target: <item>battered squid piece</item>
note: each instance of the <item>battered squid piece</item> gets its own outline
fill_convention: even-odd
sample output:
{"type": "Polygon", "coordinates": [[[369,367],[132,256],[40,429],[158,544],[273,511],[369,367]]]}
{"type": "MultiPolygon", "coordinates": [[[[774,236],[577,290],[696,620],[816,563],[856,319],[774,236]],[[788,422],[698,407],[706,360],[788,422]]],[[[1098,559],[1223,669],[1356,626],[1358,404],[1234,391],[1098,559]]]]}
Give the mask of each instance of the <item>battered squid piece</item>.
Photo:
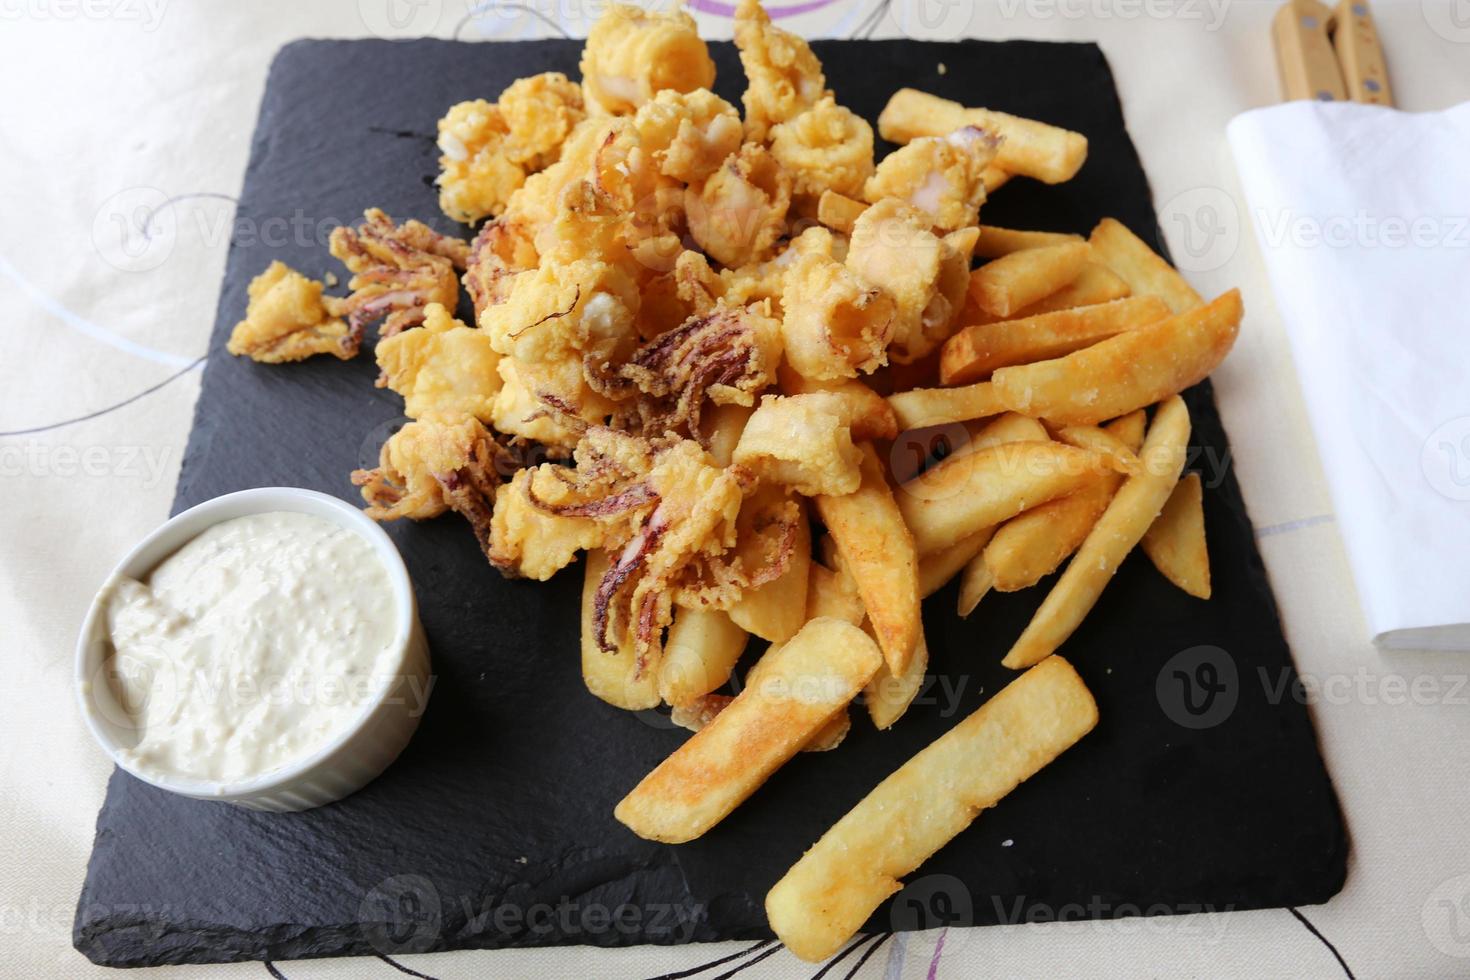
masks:
{"type": "Polygon", "coordinates": [[[758,142],[767,141],[772,126],[792,119],[831,93],[825,87],[825,78],[820,63],[804,39],[774,26],[758,0],[739,0],[734,19],[734,38],[748,81],[744,96],[746,139],[758,142]]]}
{"type": "Polygon", "coordinates": [[[753,405],[756,393],[773,383],[781,355],[780,324],[773,318],[754,308],[716,306],[710,313],[693,318],[641,346],[618,371],[618,376],[602,390],[611,398],[632,394],[632,401],[619,413],[618,422],[651,437],[671,435],[700,440],[700,418],[706,400],[716,404],[753,405]]]}
{"type": "Polygon", "coordinates": [[[581,360],[570,358],[545,363],[529,364],[504,356],[499,365],[502,386],[491,411],[495,430],[539,443],[550,453],[558,458],[570,455],[587,426],[604,422],[613,413],[615,405],[587,386],[581,360]]]}
{"type": "Polygon", "coordinates": [[[559,158],[562,145],[586,116],[581,86],[558,72],[546,72],[517,80],[502,92],[497,103],[507,129],[504,147],[505,157],[530,173],[544,169],[559,158]]]}
{"type": "Polygon", "coordinates": [[[492,347],[488,336],[461,323],[439,304],[428,305],[423,327],[386,338],[377,345],[376,356],[381,372],[376,386],[389,388],[405,398],[405,414],[411,418],[471,416],[488,424],[493,418],[493,404],[502,384],[497,368],[501,357],[492,347]]]}
{"type": "Polygon", "coordinates": [[[977,224],[980,206],[986,199],[984,172],[993,160],[1000,144],[999,139],[977,127],[963,127],[946,136],[916,139],[885,157],[863,188],[863,198],[872,203],[888,198],[895,198],[911,205],[930,215],[934,227],[943,231],[952,231],[977,224]]]}
{"type": "Polygon", "coordinates": [[[438,123],[438,146],[440,150],[439,203],[442,211],[453,220],[471,224],[483,218],[503,212],[511,196],[526,181],[527,169],[510,157],[510,127],[499,106],[482,99],[456,103],[438,123]]]}
{"type": "Polygon", "coordinates": [[[516,274],[504,301],[487,309],[479,324],[498,351],[530,365],[588,358],[599,368],[611,361],[620,361],[634,350],[637,340],[633,322],[639,303],[637,283],[623,270],[599,260],[588,259],[563,263],[545,262],[537,269],[516,274]]]}
{"type": "Polygon", "coordinates": [[[636,133],[644,152],[650,154],[659,174],[687,183],[705,179],[730,155],[738,150],[742,141],[742,126],[736,107],[706,89],[698,89],[687,93],[669,90],[659,92],[653,100],[641,106],[633,118],[631,131],[636,133]]]}
{"type": "Polygon", "coordinates": [[[487,307],[505,301],[514,274],[535,269],[539,262],[539,256],[528,231],[523,223],[503,217],[485,223],[471,244],[462,281],[472,300],[477,323],[487,307]]]}
{"type": "Polygon", "coordinates": [[[491,556],[491,523],[493,503],[501,472],[508,471],[513,464],[505,450],[479,421],[471,417],[455,418],[430,417],[409,423],[383,443],[378,468],[353,471],[351,478],[369,505],[364,512],[375,521],[388,521],[401,518],[428,519],[452,509],[468,519],[485,554],[491,556]]]}
{"type": "Polygon", "coordinates": [[[788,270],[784,281],[782,330],[787,361],[797,373],[812,380],[825,381],[856,377],[861,373],[870,373],[887,363],[887,349],[895,335],[897,306],[891,294],[871,284],[826,252],[813,250],[799,255],[788,270]]]}
{"type": "Polygon", "coordinates": [[[353,293],[344,299],[329,299],[328,310],[338,316],[346,316],[350,327],[359,331],[367,324],[386,317],[379,332],[388,337],[423,322],[427,305],[437,303],[452,311],[458,302],[458,278],[455,270],[466,268],[470,246],[460,239],[441,235],[414,219],[397,225],[380,209],[369,209],[360,228],[336,227],[330,237],[330,251],[354,273],[348,284],[353,293]]]}
{"type": "Polygon", "coordinates": [[[814,199],[829,190],[850,197],[861,195],[865,183],[874,172],[874,138],[872,128],[864,119],[839,104],[829,95],[788,121],[777,124],[770,131],[772,154],[792,176],[794,194],[814,199]]]}
{"type": "Polygon", "coordinates": [[[703,183],[689,185],[684,200],[690,234],[698,245],[713,259],[728,267],[737,267],[769,258],[786,227],[786,217],[791,201],[791,178],[766,148],[756,143],[746,143],[703,183]]]}
{"type": "MultiPolygon", "coordinates": [[[[890,197],[866,209],[855,224],[846,265],[860,279],[886,291],[893,298],[895,313],[892,339],[888,351],[889,359],[905,365],[923,357],[944,340],[950,323],[960,307],[946,305],[942,312],[931,306],[937,298],[946,299],[940,289],[942,272],[956,265],[952,246],[933,234],[929,214],[890,197]]],[[[963,294],[955,298],[963,303],[963,294]]]]}
{"type": "Polygon", "coordinates": [[[716,69],[704,41],[698,35],[695,20],[681,9],[657,14],[631,5],[612,4],[589,31],[580,65],[583,81],[583,92],[590,110],[610,114],[631,113],[663,90],[686,92],[713,87],[716,69]]]}
{"type": "Polygon", "coordinates": [[[279,261],[273,261],[269,267],[249,283],[246,316],[233,329],[227,345],[228,352],[237,356],[245,355],[260,363],[277,363],[297,361],[323,352],[345,360],[357,356],[362,336],[361,325],[350,326],[342,320],[333,318],[322,299],[323,284],[308,278],[279,261]]]}

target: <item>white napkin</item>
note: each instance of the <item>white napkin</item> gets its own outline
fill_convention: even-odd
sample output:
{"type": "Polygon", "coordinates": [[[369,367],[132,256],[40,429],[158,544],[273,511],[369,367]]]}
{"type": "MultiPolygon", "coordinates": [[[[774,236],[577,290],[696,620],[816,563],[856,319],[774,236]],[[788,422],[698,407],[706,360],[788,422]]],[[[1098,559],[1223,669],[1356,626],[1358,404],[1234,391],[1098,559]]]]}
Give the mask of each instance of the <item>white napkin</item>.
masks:
{"type": "Polygon", "coordinates": [[[1245,113],[1232,121],[1227,131],[1253,223],[1288,335],[1350,564],[1375,642],[1390,649],[1470,650],[1470,102],[1440,113],[1412,114],[1358,104],[1298,102],[1245,113]]]}

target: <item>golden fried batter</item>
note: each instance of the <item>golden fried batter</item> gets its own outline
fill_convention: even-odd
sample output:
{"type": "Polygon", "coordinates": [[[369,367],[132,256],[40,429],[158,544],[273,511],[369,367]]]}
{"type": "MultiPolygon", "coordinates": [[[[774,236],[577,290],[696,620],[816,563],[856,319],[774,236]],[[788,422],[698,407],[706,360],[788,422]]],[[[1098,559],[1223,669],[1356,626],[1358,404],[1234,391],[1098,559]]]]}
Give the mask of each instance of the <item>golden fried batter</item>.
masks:
{"type": "Polygon", "coordinates": [[[513,274],[536,269],[540,257],[525,223],[504,216],[485,223],[471,244],[466,269],[462,281],[472,300],[477,323],[486,308],[505,300],[513,274]]]}
{"type": "Polygon", "coordinates": [[[872,127],[859,116],[839,104],[829,95],[789,120],[775,125],[770,131],[772,154],[792,176],[794,194],[814,198],[829,190],[851,197],[860,195],[868,178],[874,173],[874,139],[872,127]]]}
{"type": "Polygon", "coordinates": [[[590,110],[613,114],[630,113],[668,88],[682,93],[714,86],[715,66],[691,16],[680,9],[658,14],[634,6],[614,3],[590,29],[580,64],[584,93],[590,110]]]}
{"type": "Polygon", "coordinates": [[[863,188],[863,198],[873,204],[888,197],[901,200],[929,214],[935,227],[943,231],[950,231],[977,224],[980,205],[985,201],[984,171],[994,158],[999,142],[995,137],[975,127],[965,127],[946,136],[916,139],[885,157],[863,188]]]}
{"type": "Polygon", "coordinates": [[[704,182],[690,185],[684,196],[690,235],[710,257],[727,266],[741,266],[768,258],[785,228],[786,215],[791,202],[791,179],[769,151],[758,143],[746,143],[704,182]]]}
{"type": "Polygon", "coordinates": [[[482,98],[453,105],[438,123],[438,144],[440,151],[439,202],[441,210],[454,220],[472,224],[482,218],[502,214],[512,193],[522,186],[527,176],[526,168],[509,157],[510,133],[509,125],[500,107],[482,98]]]}
{"type": "Polygon", "coordinates": [[[937,291],[944,249],[941,240],[931,232],[931,215],[897,199],[885,198],[864,211],[855,223],[846,265],[862,281],[885,290],[894,300],[894,321],[888,357],[899,363],[910,363],[932,350],[944,337],[925,329],[924,314],[937,291]]]}
{"type": "Polygon", "coordinates": [[[558,72],[547,72],[517,80],[503,91],[497,103],[507,130],[503,145],[504,156],[530,173],[544,169],[558,159],[562,145],[574,129],[586,117],[581,86],[558,72]]]}
{"type": "Polygon", "coordinates": [[[586,425],[604,422],[615,408],[612,404],[588,386],[581,361],[575,358],[566,358],[548,363],[528,364],[511,357],[503,357],[499,364],[499,372],[503,383],[492,408],[492,420],[496,431],[538,442],[556,454],[570,454],[586,425]]]}
{"type": "Polygon", "coordinates": [[[362,334],[361,327],[352,328],[341,319],[334,319],[322,299],[323,283],[308,278],[277,260],[249,283],[246,317],[233,328],[227,347],[228,352],[237,356],[246,355],[260,363],[278,363],[301,360],[319,353],[329,353],[341,359],[350,359],[358,353],[362,334]]]}
{"type": "Polygon", "coordinates": [[[739,0],[734,20],[734,38],[748,82],[744,95],[746,139],[759,142],[767,141],[770,127],[794,118],[829,94],[820,62],[802,38],[774,26],[758,0],[739,0]]]}
{"type": "Polygon", "coordinates": [[[800,494],[841,496],[855,492],[861,481],[860,464],[863,456],[853,441],[848,423],[833,409],[831,397],[825,391],[788,396],[766,395],[747,423],[733,456],[734,462],[750,470],[762,479],[790,487],[800,494]]]}
{"type": "Polygon", "coordinates": [[[822,381],[856,377],[860,373],[870,373],[887,363],[887,350],[896,329],[896,304],[891,294],[868,282],[826,251],[812,249],[801,253],[789,267],[784,282],[782,327],[787,361],[801,376],[822,381]]]}
{"type": "Polygon", "coordinates": [[[428,305],[423,327],[386,338],[377,345],[376,358],[382,372],[377,385],[393,390],[405,399],[404,413],[410,418],[472,416],[484,423],[492,421],[492,406],[501,386],[498,364],[500,356],[492,347],[488,336],[461,323],[439,304],[428,305]]]}
{"type": "Polygon", "coordinates": [[[439,234],[415,219],[396,225],[381,209],[369,209],[360,228],[337,227],[330,236],[330,251],[354,273],[348,284],[353,293],[345,299],[329,299],[326,306],[336,316],[347,316],[351,327],[360,331],[363,325],[387,316],[379,332],[385,337],[422,322],[427,305],[437,303],[452,311],[458,303],[458,281],[456,269],[463,269],[468,261],[469,245],[461,240],[439,234]]]}

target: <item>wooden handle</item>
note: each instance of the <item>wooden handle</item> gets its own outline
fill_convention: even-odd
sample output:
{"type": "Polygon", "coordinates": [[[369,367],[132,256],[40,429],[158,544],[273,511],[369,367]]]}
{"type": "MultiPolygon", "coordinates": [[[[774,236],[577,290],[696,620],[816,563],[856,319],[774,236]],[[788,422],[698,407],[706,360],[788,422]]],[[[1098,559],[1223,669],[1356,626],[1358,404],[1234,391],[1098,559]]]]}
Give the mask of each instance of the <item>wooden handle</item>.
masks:
{"type": "Polygon", "coordinates": [[[1332,11],[1317,0],[1288,0],[1277,13],[1273,21],[1273,37],[1284,97],[1288,101],[1307,99],[1326,101],[1343,101],[1348,96],[1329,35],[1332,11]]]}
{"type": "Polygon", "coordinates": [[[1348,97],[1357,102],[1387,106],[1393,105],[1384,55],[1366,0],[1341,0],[1336,10],[1333,42],[1348,97]]]}

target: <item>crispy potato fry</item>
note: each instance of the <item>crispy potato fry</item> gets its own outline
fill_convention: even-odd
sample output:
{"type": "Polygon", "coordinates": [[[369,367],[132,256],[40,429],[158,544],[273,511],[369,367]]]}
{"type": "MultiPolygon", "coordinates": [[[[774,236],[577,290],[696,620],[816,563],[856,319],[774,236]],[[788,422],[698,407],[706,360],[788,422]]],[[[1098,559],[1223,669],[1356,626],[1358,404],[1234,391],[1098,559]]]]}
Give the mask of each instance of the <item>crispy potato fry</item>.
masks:
{"type": "MultiPolygon", "coordinates": [[[[866,617],[866,611],[854,580],[845,571],[837,571],[819,562],[812,562],[807,597],[807,618],[813,619],[825,616],[840,619],[859,627],[866,617]]],[[[826,538],[824,544],[832,539],[826,538]]]]}
{"type": "Polygon", "coordinates": [[[890,728],[908,709],[923,686],[927,674],[928,660],[927,646],[921,632],[913,654],[905,671],[897,675],[890,671],[886,664],[882,665],[864,688],[864,702],[875,728],[881,731],[890,728]]]}
{"type": "MultiPolygon", "coordinates": [[[[740,598],[727,612],[731,621],[743,630],[773,642],[784,642],[796,633],[807,620],[807,602],[811,561],[811,532],[803,504],[802,515],[797,523],[787,568],[780,576],[760,586],[745,589],[740,598]]],[[[758,494],[770,492],[764,485],[753,492],[747,503],[758,494]]],[[[755,534],[743,527],[745,539],[755,538],[755,534]]]]}
{"type": "Polygon", "coordinates": [[[898,505],[920,553],[929,553],[1047,501],[1079,489],[1110,470],[1105,459],[1097,454],[1053,442],[1016,442],[958,455],[918,479],[905,484],[897,494],[898,505]]]}
{"type": "Polygon", "coordinates": [[[597,588],[609,566],[608,556],[601,548],[587,551],[581,602],[580,629],[583,679],[588,689],[594,696],[617,707],[637,711],[655,707],[661,702],[658,686],[659,665],[650,664],[640,673],[637,669],[637,654],[630,634],[619,638],[617,650],[611,654],[599,648],[594,629],[594,598],[597,588]]]}
{"type": "MultiPolygon", "coordinates": [[[[1025,512],[1000,527],[980,557],[971,563],[962,581],[960,615],[967,616],[990,587],[1007,592],[1029,587],[1051,573],[1080,546],[1105,510],[1123,480],[1122,474],[1109,474],[1089,486],[1025,512]]],[[[1143,441],[1144,412],[1139,410],[1111,424],[1102,432],[1135,457],[1143,441]]]]}
{"type": "Polygon", "coordinates": [[[974,252],[974,257],[990,259],[997,258],[1017,251],[1053,245],[1085,241],[1080,234],[1010,229],[996,226],[982,224],[978,227],[980,234],[974,252]]]}
{"type": "MultiPolygon", "coordinates": [[[[716,716],[734,701],[734,696],[722,694],[705,694],[686,704],[673,705],[669,719],[675,724],[692,732],[697,732],[708,726],[716,716]]],[[[852,727],[849,711],[843,709],[813,735],[810,741],[801,748],[802,752],[814,752],[829,751],[841,744],[852,727]]]]}
{"type": "Polygon", "coordinates": [[[848,709],[844,708],[815,733],[813,737],[801,748],[802,752],[826,752],[837,748],[845,739],[851,729],[851,716],[848,709]]]}
{"type": "Polygon", "coordinates": [[[908,430],[969,420],[995,415],[1005,410],[988,382],[955,388],[919,388],[890,395],[887,401],[894,411],[899,430],[908,430]]]}
{"type": "Polygon", "coordinates": [[[1000,317],[1008,317],[1056,292],[1076,279],[1090,256],[1090,246],[1085,242],[1066,242],[1059,244],[1018,251],[992,260],[974,271],[970,276],[969,295],[984,312],[1000,317]]]}
{"type": "Polygon", "coordinates": [[[674,706],[688,703],[723,686],[728,679],[747,642],[747,633],[722,611],[682,608],[677,609],[664,646],[663,659],[658,671],[658,689],[662,700],[674,706]]]}
{"type": "Polygon", "coordinates": [[[1210,572],[1202,506],[1202,482],[1199,473],[1189,473],[1179,481],[1162,510],[1142,539],[1142,548],[1159,571],[1174,584],[1190,595],[1202,599],[1209,599],[1211,594],[1210,572]]]}
{"type": "Polygon", "coordinates": [[[982,173],[982,179],[987,195],[992,194],[1011,180],[1012,174],[991,163],[982,173]]]}
{"type": "Polygon", "coordinates": [[[1093,606],[1129,551],[1136,546],[1170,497],[1185,460],[1191,427],[1187,407],[1177,395],[1160,405],[1141,450],[1147,465],[1146,473],[1125,480],[1002,664],[1013,669],[1028,667],[1053,653],[1075,630],[1093,606]]]}
{"type": "Polygon", "coordinates": [[[818,199],[817,212],[817,219],[820,224],[846,235],[850,235],[858,217],[869,206],[866,202],[854,199],[830,190],[824,190],[818,199]]]}
{"type": "Polygon", "coordinates": [[[1104,218],[1090,235],[1094,257],[1127,282],[1135,295],[1156,295],[1164,299],[1174,313],[1183,313],[1204,305],[1203,299],[1176,270],[1124,225],[1112,218],[1104,218]]]}
{"type": "Polygon", "coordinates": [[[968,326],[951,336],[942,349],[939,380],[945,385],[964,384],[985,380],[995,369],[1060,357],[1131,329],[1168,317],[1170,311],[1161,299],[1151,296],[1119,299],[1096,305],[1064,309],[1022,318],[968,326]]]}
{"type": "Polygon", "coordinates": [[[921,633],[917,556],[914,540],[887,483],[883,467],[871,443],[862,443],[861,486],[856,492],[843,496],[818,496],[812,499],[859,591],[890,670],[899,676],[905,672],[921,633]]]}
{"type": "Polygon", "coordinates": [[[1124,441],[1106,430],[1095,426],[1066,426],[1053,433],[1057,441],[1093,451],[1108,457],[1117,471],[1130,476],[1143,473],[1143,466],[1134,449],[1129,447],[1124,441]]]}
{"type": "Polygon", "coordinates": [[[901,880],[971,824],[981,811],[993,806],[1088,733],[1098,721],[1095,701],[1070,663],[1054,656],[1009,684],[978,709],[891,774],[821,837],[768,893],[765,905],[771,928],[796,956],[815,963],[832,955],[901,884],[901,880]]]}
{"type": "Polygon", "coordinates": [[[1086,159],[1087,139],[1080,134],[1040,122],[982,108],[967,108],[955,102],[905,87],[893,94],[878,119],[879,133],[884,139],[901,144],[920,137],[945,135],[964,126],[975,126],[1003,138],[993,165],[1004,172],[1032,177],[1049,184],[1065,182],[1073,177],[1086,159]]]}
{"type": "Polygon", "coordinates": [[[965,468],[957,465],[941,467],[941,463],[977,451],[1010,442],[1033,441],[1049,442],[1050,436],[1039,421],[1014,413],[1004,413],[983,423],[965,427],[968,431],[960,434],[950,426],[906,431],[894,444],[890,456],[891,474],[896,482],[914,492],[936,497],[956,491],[968,477],[965,468]],[[949,447],[941,455],[941,445],[949,447]]]}
{"type": "Polygon", "coordinates": [[[1063,425],[1095,423],[1155,403],[1204,379],[1224,358],[1234,344],[1244,312],[1238,290],[1231,290],[1206,306],[1131,330],[1060,358],[996,370],[990,380],[1006,408],[1063,425]]]}
{"type": "Polygon", "coordinates": [[[1102,304],[1130,296],[1131,292],[1126,282],[1106,267],[1094,261],[1088,261],[1073,282],[1054,293],[1006,318],[996,317],[982,310],[969,297],[959,319],[962,326],[1002,322],[1006,319],[1019,320],[1059,310],[1102,304]]]}
{"type": "Polygon", "coordinates": [[[849,703],[883,663],[883,656],[871,638],[861,630],[839,620],[822,618],[809,622],[794,638],[764,658],[758,683],[749,684],[725,709],[650,773],[617,806],[613,815],[642,838],[679,844],[699,837],[730,813],[849,703]]]}
{"type": "Polygon", "coordinates": [[[938,591],[982,552],[996,530],[993,526],[983,529],[946,548],[920,557],[919,578],[921,596],[926,598],[938,591]]]}

